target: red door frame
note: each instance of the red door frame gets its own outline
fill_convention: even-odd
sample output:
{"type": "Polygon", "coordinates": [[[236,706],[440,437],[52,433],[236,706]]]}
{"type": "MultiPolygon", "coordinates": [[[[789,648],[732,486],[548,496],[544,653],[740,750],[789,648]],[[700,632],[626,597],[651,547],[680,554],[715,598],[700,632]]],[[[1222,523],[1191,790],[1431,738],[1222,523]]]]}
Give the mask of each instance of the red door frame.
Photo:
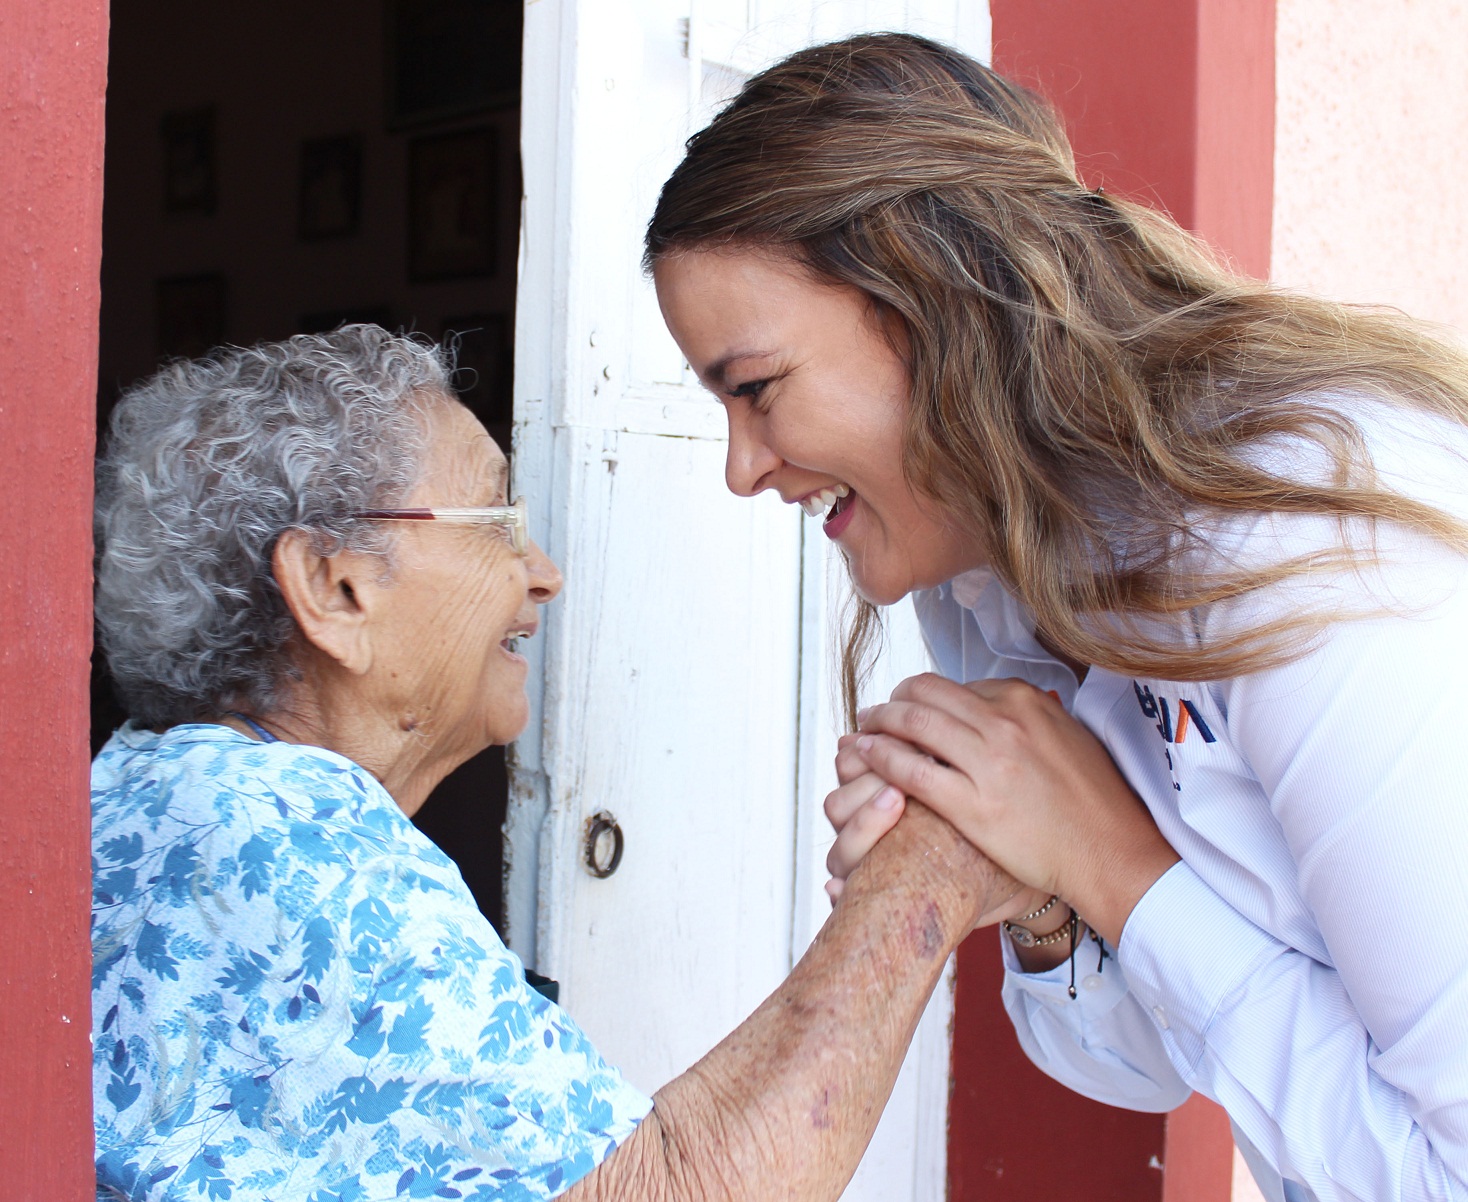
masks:
{"type": "MultiPolygon", "coordinates": [[[[1164,208],[1251,275],[1268,276],[1272,230],[1274,128],[1275,0],[991,0],[995,69],[1046,93],[1065,118],[1086,181],[1164,208]]],[[[1231,1190],[1232,1140],[1221,1109],[1198,1096],[1169,1116],[1141,1114],[1098,1105],[1066,1090],[1036,1070],[1020,1051],[998,997],[1002,975],[992,930],[978,933],[959,951],[949,1138],[949,1194],[953,1202],[1227,1202],[1231,1190]]]]}
{"type": "Polygon", "coordinates": [[[0,532],[0,859],[0,1143],[8,1198],[82,1199],[94,1196],[91,1108],[88,761],[92,463],[96,391],[104,112],[108,15],[107,0],[0,0],[0,315],[0,474],[6,481],[0,532]]]}

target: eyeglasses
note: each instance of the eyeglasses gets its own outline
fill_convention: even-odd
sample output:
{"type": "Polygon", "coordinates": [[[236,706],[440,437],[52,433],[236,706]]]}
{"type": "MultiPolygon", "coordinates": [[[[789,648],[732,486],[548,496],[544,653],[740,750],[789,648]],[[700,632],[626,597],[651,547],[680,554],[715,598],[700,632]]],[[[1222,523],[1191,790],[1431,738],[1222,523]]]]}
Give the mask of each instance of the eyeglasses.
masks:
{"type": "Polygon", "coordinates": [[[527,556],[529,543],[527,509],[525,500],[522,496],[508,506],[476,508],[415,508],[370,510],[358,512],[352,516],[364,519],[398,521],[435,521],[463,525],[489,525],[508,528],[512,547],[519,556],[527,556]]]}

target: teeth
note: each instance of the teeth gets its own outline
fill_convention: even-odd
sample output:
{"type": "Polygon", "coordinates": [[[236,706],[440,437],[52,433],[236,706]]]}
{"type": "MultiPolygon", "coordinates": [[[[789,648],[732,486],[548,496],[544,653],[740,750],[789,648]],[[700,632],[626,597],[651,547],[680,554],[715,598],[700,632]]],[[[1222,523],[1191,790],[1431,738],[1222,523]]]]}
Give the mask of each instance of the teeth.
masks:
{"type": "Polygon", "coordinates": [[[839,499],[844,498],[850,494],[850,488],[841,483],[825,488],[800,501],[801,509],[809,516],[816,517],[825,514],[834,506],[839,499]]]}

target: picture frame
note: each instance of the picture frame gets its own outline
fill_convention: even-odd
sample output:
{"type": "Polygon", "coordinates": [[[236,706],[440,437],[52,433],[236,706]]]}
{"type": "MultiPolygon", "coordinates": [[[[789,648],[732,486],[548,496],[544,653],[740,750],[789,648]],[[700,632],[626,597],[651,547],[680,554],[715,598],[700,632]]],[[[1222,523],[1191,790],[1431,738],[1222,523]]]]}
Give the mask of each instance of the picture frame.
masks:
{"type": "Polygon", "coordinates": [[[161,359],[176,357],[195,358],[222,344],[226,337],[226,278],[218,272],[162,278],[156,283],[156,325],[157,353],[161,359]]]}
{"type": "Polygon", "coordinates": [[[460,399],[491,432],[508,429],[513,419],[512,322],[506,314],[475,313],[445,318],[442,323],[440,341],[455,350],[456,372],[452,382],[460,399]]]}
{"type": "Polygon", "coordinates": [[[498,142],[495,129],[484,127],[412,139],[409,149],[408,275],[412,283],[495,275],[498,237],[498,142]]]}
{"type": "Polygon", "coordinates": [[[301,145],[298,211],[298,234],[304,241],[320,241],[351,236],[359,232],[361,218],[362,142],[355,134],[304,140],[301,145]]]}
{"type": "Polygon", "coordinates": [[[163,145],[163,210],[168,215],[214,215],[218,203],[216,158],[216,109],[211,105],[166,113],[161,120],[160,133],[163,145]]]}
{"type": "Polygon", "coordinates": [[[388,128],[394,130],[468,115],[521,102],[523,0],[387,0],[386,17],[388,128]]]}

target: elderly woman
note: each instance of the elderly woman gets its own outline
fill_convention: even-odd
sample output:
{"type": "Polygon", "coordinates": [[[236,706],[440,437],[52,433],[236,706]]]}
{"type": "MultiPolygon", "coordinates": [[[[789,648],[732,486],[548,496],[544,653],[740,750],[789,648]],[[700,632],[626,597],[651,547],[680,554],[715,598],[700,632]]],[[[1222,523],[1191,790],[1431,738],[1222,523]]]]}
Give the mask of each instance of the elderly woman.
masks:
{"type": "Polygon", "coordinates": [[[351,1200],[402,1197],[513,1199],[835,1198],[856,1166],[945,956],[1015,885],[918,805],[853,876],[820,938],[779,991],[700,1063],[648,1100],[601,1060],[569,1017],[535,992],[476,906],[452,864],[408,820],[440,779],[483,747],[513,739],[527,721],[526,662],[514,649],[562,585],[557,569],[526,536],[524,505],[506,505],[506,458],[452,393],[440,351],[367,325],[172,364],[121,400],[99,476],[97,620],[110,666],[131,715],[94,764],[94,958],[95,1126],[100,1197],[351,1200]]]}

